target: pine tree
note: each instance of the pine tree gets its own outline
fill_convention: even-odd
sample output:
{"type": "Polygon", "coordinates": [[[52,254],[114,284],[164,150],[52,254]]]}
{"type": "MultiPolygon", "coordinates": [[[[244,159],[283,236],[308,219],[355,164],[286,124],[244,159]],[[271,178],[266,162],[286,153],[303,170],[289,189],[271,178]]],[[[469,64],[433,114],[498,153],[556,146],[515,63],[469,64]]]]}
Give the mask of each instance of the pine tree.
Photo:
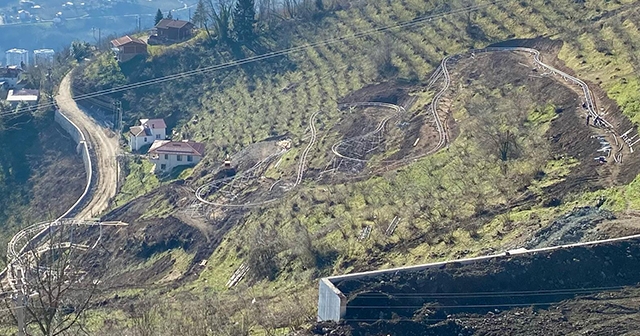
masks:
{"type": "Polygon", "coordinates": [[[173,12],[169,11],[166,17],[168,19],[173,19],[172,13],[173,12]]]}
{"type": "Polygon", "coordinates": [[[160,9],[158,9],[155,17],[155,25],[156,25],[164,18],[163,14],[160,9]]]}
{"type": "Polygon", "coordinates": [[[249,42],[255,38],[254,32],[255,16],[255,5],[254,0],[238,0],[233,13],[233,30],[237,40],[243,42],[249,42]]]}
{"type": "Polygon", "coordinates": [[[205,5],[203,0],[199,0],[196,7],[194,14],[191,20],[194,24],[195,25],[200,28],[205,28],[207,24],[208,18],[205,5]]]}

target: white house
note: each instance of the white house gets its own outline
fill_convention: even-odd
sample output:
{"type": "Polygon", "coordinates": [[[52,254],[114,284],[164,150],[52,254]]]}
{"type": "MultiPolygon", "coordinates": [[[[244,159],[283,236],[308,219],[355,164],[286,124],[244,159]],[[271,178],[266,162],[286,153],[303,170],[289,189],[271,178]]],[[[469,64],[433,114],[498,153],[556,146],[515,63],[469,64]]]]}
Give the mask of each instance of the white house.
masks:
{"type": "Polygon", "coordinates": [[[6,86],[10,89],[18,88],[18,83],[20,80],[20,75],[23,70],[16,66],[8,66],[6,67],[0,68],[0,82],[4,82],[6,86]]]}
{"type": "Polygon", "coordinates": [[[153,143],[149,151],[149,159],[154,165],[152,172],[157,173],[169,172],[174,168],[180,166],[197,164],[203,158],[205,148],[204,144],[187,140],[180,141],[162,140],[156,140],[153,143]]]}
{"type": "Polygon", "coordinates": [[[129,137],[130,135],[130,149],[135,152],[145,145],[152,144],[156,140],[162,140],[166,139],[166,125],[163,119],[140,119],[140,126],[134,126],[130,128],[129,137]]]}
{"type": "Polygon", "coordinates": [[[23,89],[21,90],[9,90],[7,96],[6,101],[10,103],[13,107],[17,106],[21,102],[31,105],[36,105],[39,99],[39,90],[31,90],[23,89]]]}

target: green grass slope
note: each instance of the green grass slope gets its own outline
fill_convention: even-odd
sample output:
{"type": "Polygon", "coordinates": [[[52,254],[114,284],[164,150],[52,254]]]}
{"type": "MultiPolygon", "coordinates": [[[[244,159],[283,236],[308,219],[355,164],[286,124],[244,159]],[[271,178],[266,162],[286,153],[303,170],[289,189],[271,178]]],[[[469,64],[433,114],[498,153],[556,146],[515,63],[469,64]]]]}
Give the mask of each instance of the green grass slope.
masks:
{"type": "MultiPolygon", "coordinates": [[[[237,310],[218,314],[226,319],[254,331],[305,324],[313,314],[313,304],[300,304],[295,320],[289,303],[315,301],[315,279],[323,275],[473,255],[508,246],[575,206],[593,204],[604,198],[606,206],[616,210],[639,209],[640,183],[631,167],[639,160],[630,154],[615,180],[592,184],[570,179],[591,169],[592,157],[579,157],[580,151],[572,151],[570,141],[557,149],[546,140],[563,133],[563,125],[583,124],[570,107],[578,97],[567,88],[546,92],[526,83],[519,85],[481,79],[475,86],[456,85],[452,110],[459,136],[448,148],[399,170],[353,182],[322,183],[309,180],[278,204],[245,212],[243,222],[226,234],[197,279],[163,296],[176,310],[183,295],[214,296],[237,310]],[[503,164],[472,136],[484,119],[482,111],[504,114],[523,144],[520,157],[503,164]],[[242,263],[257,265],[237,289],[227,290],[225,284],[242,263]],[[395,216],[403,218],[394,236],[385,236],[384,229],[395,216]],[[359,234],[366,225],[375,228],[369,240],[359,241],[359,234]],[[522,94],[537,95],[533,100],[514,105],[522,94]],[[519,202],[521,194],[531,195],[527,202],[519,202]],[[283,292],[296,299],[283,300],[283,292]],[[259,304],[246,303],[255,297],[259,304]],[[559,115],[557,107],[569,112],[559,115]]],[[[193,187],[210,176],[226,153],[234,154],[251,144],[276,135],[290,135],[298,154],[308,140],[308,117],[321,110],[322,129],[327,134],[344,120],[336,107],[344,97],[370,85],[395,79],[411,85],[418,110],[434,92],[425,89],[425,82],[443,57],[509,39],[546,37],[563,42],[557,62],[588,82],[621,129],[632,124],[616,114],[618,110],[635,125],[640,121],[639,60],[640,36],[640,12],[637,1],[502,1],[473,10],[358,38],[344,39],[328,45],[318,44],[280,57],[133,90],[121,95],[131,124],[139,117],[164,117],[179,135],[208,143],[208,156],[194,171],[193,187]],[[387,52],[390,62],[382,62],[381,52],[387,52]]],[[[487,3],[480,1],[377,0],[330,12],[313,22],[286,22],[261,37],[260,44],[264,50],[298,46],[408,21],[426,15],[487,3]]],[[[151,57],[124,65],[120,69],[130,83],[232,61],[234,53],[199,38],[174,48],[154,47],[151,57]]],[[[331,142],[321,142],[311,153],[310,170],[321,169],[327,162],[323,158],[331,142]]],[[[86,93],[97,86],[85,78],[96,78],[96,69],[89,66],[77,74],[76,85],[86,93]]],[[[187,322],[187,317],[177,316],[174,321],[187,322]]],[[[549,88],[553,84],[543,83],[540,88],[549,88]]],[[[113,76],[112,68],[102,75],[113,76]]],[[[254,51],[243,49],[247,57],[254,51]]],[[[525,57],[508,63],[524,62],[525,57]]]]}

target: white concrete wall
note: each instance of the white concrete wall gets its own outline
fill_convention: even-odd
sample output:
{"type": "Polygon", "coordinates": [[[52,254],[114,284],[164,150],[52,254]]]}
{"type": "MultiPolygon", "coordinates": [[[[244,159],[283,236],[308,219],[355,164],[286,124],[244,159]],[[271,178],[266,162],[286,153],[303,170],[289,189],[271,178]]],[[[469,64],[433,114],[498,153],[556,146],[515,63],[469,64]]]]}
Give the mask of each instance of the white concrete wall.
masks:
{"type": "Polygon", "coordinates": [[[91,190],[94,183],[93,180],[95,175],[93,173],[93,166],[89,148],[84,135],[78,127],[58,110],[55,110],[54,119],[74,140],[78,145],[77,150],[82,157],[86,175],[86,186],[82,194],[74,204],[64,213],[58,219],[69,217],[71,217],[80,210],[82,206],[87,200],[91,198],[91,190]]]}
{"type": "Polygon", "coordinates": [[[504,258],[508,255],[512,256],[532,254],[576,247],[610,243],[635,239],[640,239],[640,235],[632,235],[618,238],[565,245],[530,250],[524,249],[513,250],[499,254],[464,259],[452,260],[420,265],[356,273],[329,277],[320,279],[319,295],[318,302],[318,321],[339,321],[346,313],[347,298],[333,283],[337,281],[352,280],[375,276],[387,273],[410,272],[420,271],[432,268],[439,268],[451,264],[459,264],[463,265],[499,258],[504,258]],[[338,317],[337,312],[340,313],[338,317]]]}
{"type": "Polygon", "coordinates": [[[139,150],[143,146],[151,144],[156,140],[166,140],[166,131],[165,127],[160,129],[150,129],[152,134],[151,136],[141,136],[135,137],[130,134],[129,142],[131,151],[135,151],[139,150]],[[147,141],[145,143],[145,137],[147,141]]]}
{"type": "Polygon", "coordinates": [[[174,154],[165,154],[159,154],[158,158],[149,160],[155,164],[153,173],[170,172],[174,168],[179,166],[190,165],[194,165],[198,163],[203,158],[200,156],[192,156],[193,161],[187,161],[187,155],[181,155],[181,161],[178,161],[178,155],[174,154]],[[164,169],[162,169],[162,164],[166,165],[164,169]]]}

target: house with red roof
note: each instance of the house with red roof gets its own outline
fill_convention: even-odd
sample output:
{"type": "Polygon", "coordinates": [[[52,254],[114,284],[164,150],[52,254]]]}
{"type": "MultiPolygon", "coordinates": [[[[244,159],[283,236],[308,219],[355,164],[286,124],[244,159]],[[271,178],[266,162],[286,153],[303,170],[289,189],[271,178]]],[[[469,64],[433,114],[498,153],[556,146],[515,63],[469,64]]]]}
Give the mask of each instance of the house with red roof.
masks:
{"type": "Polygon", "coordinates": [[[137,151],[146,145],[151,145],[156,140],[166,140],[166,125],[163,119],[140,119],[140,125],[130,127],[129,136],[129,144],[131,151],[137,151]]]}
{"type": "Polygon", "coordinates": [[[117,60],[120,62],[125,62],[139,55],[147,55],[147,43],[140,39],[126,35],[122,37],[112,40],[111,43],[113,47],[112,50],[115,52],[117,60]]]}
{"type": "Polygon", "coordinates": [[[153,143],[148,153],[150,161],[155,164],[152,170],[153,173],[168,173],[174,168],[180,166],[194,165],[201,161],[205,153],[205,144],[187,140],[180,141],[162,140],[156,140],[153,143]]]}

